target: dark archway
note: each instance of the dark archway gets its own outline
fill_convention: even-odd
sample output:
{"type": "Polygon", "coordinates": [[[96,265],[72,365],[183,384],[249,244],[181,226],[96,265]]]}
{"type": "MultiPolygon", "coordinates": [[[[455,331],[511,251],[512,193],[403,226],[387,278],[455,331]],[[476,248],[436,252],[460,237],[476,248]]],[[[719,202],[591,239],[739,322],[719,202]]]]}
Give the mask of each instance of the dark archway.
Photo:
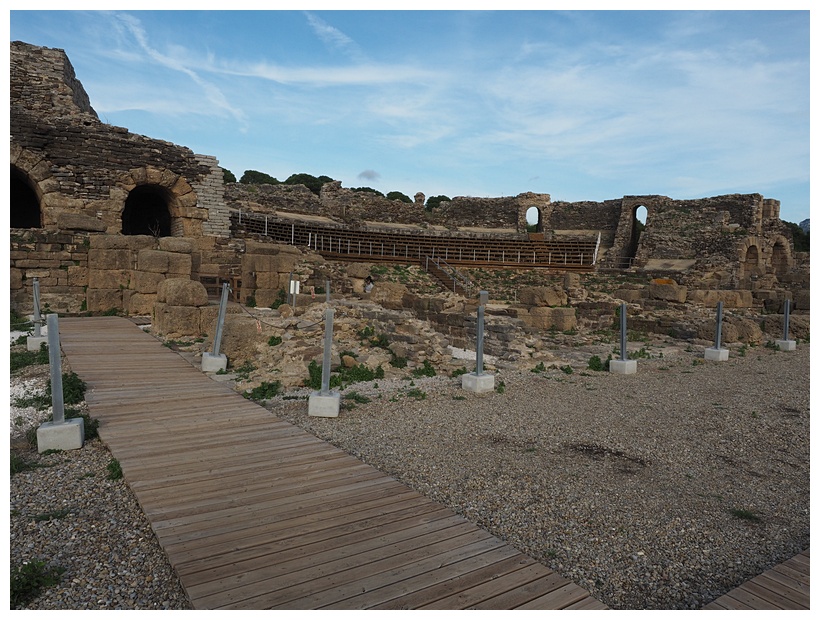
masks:
{"type": "Polygon", "coordinates": [[[168,191],[161,186],[153,185],[141,185],[131,191],[126,201],[122,216],[122,234],[129,235],[151,235],[157,237],[171,236],[171,218],[169,208],[170,197],[168,191]]]}
{"type": "Polygon", "coordinates": [[[11,166],[10,183],[10,228],[42,228],[42,217],[39,199],[29,180],[25,174],[14,166],[11,166]]]}
{"type": "Polygon", "coordinates": [[[755,277],[763,275],[760,263],[761,254],[759,248],[755,245],[749,245],[741,262],[741,271],[742,277],[755,277]]]}

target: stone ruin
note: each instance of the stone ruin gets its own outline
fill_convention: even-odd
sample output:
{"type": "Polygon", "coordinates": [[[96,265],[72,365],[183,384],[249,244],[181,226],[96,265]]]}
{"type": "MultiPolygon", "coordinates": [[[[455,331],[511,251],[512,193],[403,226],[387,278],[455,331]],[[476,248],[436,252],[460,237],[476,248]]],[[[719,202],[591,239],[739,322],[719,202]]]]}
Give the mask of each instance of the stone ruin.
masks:
{"type": "MultiPolygon", "coordinates": [[[[11,305],[20,312],[32,311],[32,280],[38,279],[45,308],[65,314],[106,313],[150,315],[160,334],[197,336],[210,333],[215,319],[214,299],[222,282],[232,284],[234,300],[262,307],[276,306],[293,276],[313,295],[298,295],[296,313],[324,300],[317,293],[331,277],[334,295],[353,297],[396,315],[391,328],[396,334],[411,321],[424,321],[453,346],[469,347],[474,295],[423,291],[383,279],[372,295],[362,297],[363,278],[386,258],[363,265],[301,242],[275,241],[267,233],[268,224],[361,234],[387,234],[415,240],[529,247],[541,243],[579,243],[595,249],[574,272],[554,265],[532,269],[509,258],[455,267],[468,280],[496,270],[536,272],[542,282],[519,285],[504,277],[500,289],[491,291],[491,300],[507,299],[488,308],[487,353],[510,357],[532,355],[533,338],[545,330],[564,332],[609,323],[616,306],[625,300],[645,330],[698,338],[692,317],[705,318],[719,300],[758,327],[727,325],[727,339],[760,340],[770,316],[790,298],[798,329],[808,335],[809,255],[794,252],[790,229],[779,219],[780,202],[754,193],[681,201],[658,195],[630,196],[599,202],[553,202],[548,194],[527,193],[499,198],[456,197],[426,211],[422,192],[410,204],[343,187],[339,181],[325,183],[318,196],[305,186],[225,184],[217,159],[175,144],[135,134],[100,121],[65,52],[12,41],[10,60],[11,305]],[[265,231],[243,229],[242,218],[264,218],[265,231]],[[528,230],[528,213],[537,215],[536,231],[528,230]],[[645,227],[635,217],[641,206],[646,209],[645,227]],[[595,288],[592,283],[608,279],[613,285],[595,288]]],[[[373,321],[373,307],[360,316],[373,321]]]]}

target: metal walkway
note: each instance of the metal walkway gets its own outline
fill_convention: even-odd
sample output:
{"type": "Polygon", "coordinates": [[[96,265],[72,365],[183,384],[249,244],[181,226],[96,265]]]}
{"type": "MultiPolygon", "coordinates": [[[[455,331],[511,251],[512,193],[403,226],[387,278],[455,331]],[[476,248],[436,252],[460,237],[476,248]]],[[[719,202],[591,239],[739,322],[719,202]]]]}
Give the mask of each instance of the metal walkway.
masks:
{"type": "Polygon", "coordinates": [[[401,609],[606,609],[588,592],[459,516],[346,453],[284,421],[204,374],[124,317],[62,318],[59,325],[62,347],[71,369],[88,384],[86,399],[92,417],[100,421],[99,435],[117,460],[195,609],[345,609],[368,608],[401,609]]]}

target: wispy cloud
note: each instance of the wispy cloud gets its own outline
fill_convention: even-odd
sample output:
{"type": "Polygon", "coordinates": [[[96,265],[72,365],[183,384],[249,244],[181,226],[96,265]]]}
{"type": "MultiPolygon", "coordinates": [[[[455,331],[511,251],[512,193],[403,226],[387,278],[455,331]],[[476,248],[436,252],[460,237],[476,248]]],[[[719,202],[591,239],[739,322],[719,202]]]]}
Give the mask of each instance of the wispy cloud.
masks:
{"type": "Polygon", "coordinates": [[[311,12],[305,12],[308,23],[316,35],[325,45],[334,50],[338,50],[351,59],[357,62],[363,62],[366,58],[360,47],[355,41],[338,29],[328,24],[311,12]]]}
{"type": "MultiPolygon", "coordinates": [[[[239,122],[241,131],[248,130],[248,121],[242,110],[232,105],[218,86],[205,79],[197,72],[190,68],[177,56],[162,53],[151,45],[148,37],[139,19],[130,14],[122,13],[114,13],[115,24],[133,37],[137,45],[137,50],[130,51],[130,55],[134,58],[148,59],[152,63],[173,71],[182,73],[201,89],[210,110],[221,110],[239,122]],[[142,55],[138,55],[138,51],[142,51],[142,55]]],[[[177,113],[190,112],[190,109],[180,107],[177,113]]],[[[155,109],[152,105],[142,109],[155,109]]],[[[174,106],[169,106],[168,111],[172,110],[174,106]]],[[[185,90],[178,88],[177,92],[185,90]]]]}

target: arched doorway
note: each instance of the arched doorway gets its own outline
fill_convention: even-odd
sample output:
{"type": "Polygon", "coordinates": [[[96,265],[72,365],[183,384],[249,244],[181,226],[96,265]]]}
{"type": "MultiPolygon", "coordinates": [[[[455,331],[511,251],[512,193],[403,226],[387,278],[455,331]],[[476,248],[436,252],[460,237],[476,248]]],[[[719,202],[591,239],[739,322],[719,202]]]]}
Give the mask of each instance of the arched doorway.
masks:
{"type": "Polygon", "coordinates": [[[538,233],[543,232],[543,226],[540,209],[534,206],[528,208],[526,212],[527,232],[532,233],[538,233]]]}
{"type": "Polygon", "coordinates": [[[171,236],[171,217],[169,209],[170,195],[166,189],[157,185],[141,185],[131,191],[126,201],[122,216],[122,234],[129,235],[151,235],[157,237],[171,236]]]}
{"type": "Polygon", "coordinates": [[[641,234],[645,229],[648,216],[648,210],[646,206],[642,205],[637,205],[632,208],[631,221],[631,228],[630,239],[627,250],[625,263],[624,267],[631,267],[637,254],[641,234]]]}
{"type": "Polygon", "coordinates": [[[761,254],[759,248],[755,245],[749,245],[741,262],[741,273],[743,277],[758,276],[762,275],[761,262],[761,254]]]}
{"type": "Polygon", "coordinates": [[[22,171],[12,165],[10,177],[10,228],[42,228],[42,217],[39,199],[28,178],[22,171]]]}

